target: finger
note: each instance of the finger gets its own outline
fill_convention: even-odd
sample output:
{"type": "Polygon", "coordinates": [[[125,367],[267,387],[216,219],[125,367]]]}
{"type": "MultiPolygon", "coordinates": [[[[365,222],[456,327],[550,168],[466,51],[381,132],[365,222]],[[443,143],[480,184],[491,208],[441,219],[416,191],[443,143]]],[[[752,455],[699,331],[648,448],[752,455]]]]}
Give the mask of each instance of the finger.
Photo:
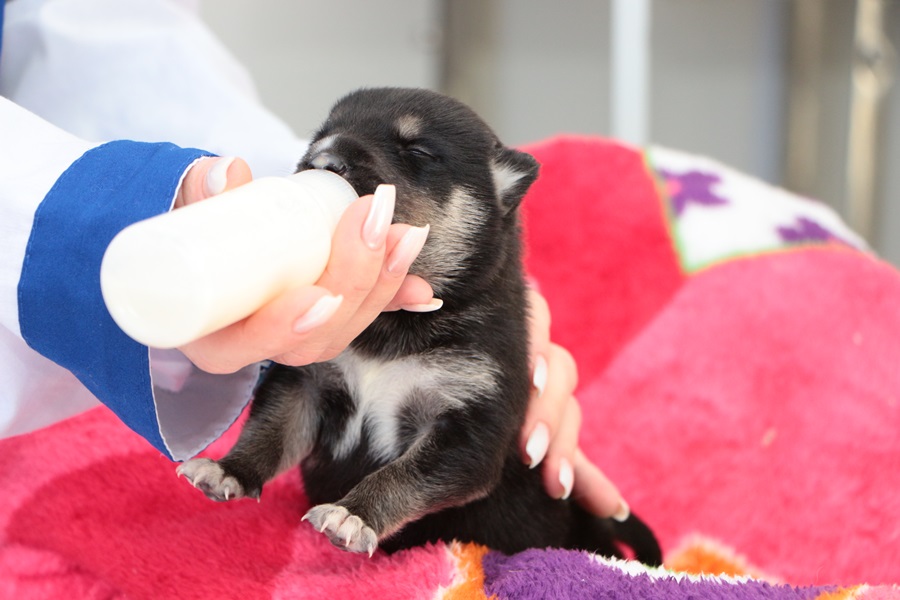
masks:
{"type": "Polygon", "coordinates": [[[574,481],[574,458],[578,442],[578,436],[582,420],[580,407],[574,396],[569,396],[556,435],[552,438],[543,469],[543,475],[545,488],[550,497],[566,499],[572,493],[574,481]]]}
{"type": "Polygon", "coordinates": [[[252,180],[252,174],[248,164],[243,159],[231,157],[208,157],[197,160],[184,176],[176,196],[174,207],[178,208],[202,200],[247,183],[252,180]]]}
{"type": "Polygon", "coordinates": [[[297,366],[314,362],[321,351],[321,346],[304,342],[317,335],[317,327],[325,324],[339,307],[343,299],[331,295],[327,290],[314,286],[304,286],[283,293],[249,317],[181,347],[181,351],[199,368],[210,373],[231,373],[249,364],[276,357],[284,360],[278,361],[297,366]]]}
{"type": "Polygon", "coordinates": [[[390,227],[386,244],[386,256],[377,280],[365,299],[359,305],[356,311],[332,340],[331,345],[323,352],[323,358],[330,358],[336,356],[356,337],[371,324],[392,300],[405,280],[408,269],[420,252],[426,241],[429,227],[420,228],[402,224],[395,224],[390,227]]]}
{"type": "Polygon", "coordinates": [[[350,340],[342,334],[350,321],[377,281],[384,259],[386,241],[393,209],[393,197],[389,191],[386,197],[383,191],[375,196],[366,196],[354,202],[343,214],[334,234],[331,255],[325,271],[316,285],[331,291],[332,295],[341,297],[340,305],[325,323],[317,323],[314,329],[302,334],[302,342],[274,356],[275,361],[293,365],[307,364],[308,359],[313,356],[318,360],[326,360],[334,356],[326,351],[334,347],[336,338],[345,346],[350,340]]]}
{"type": "MultiPolygon", "coordinates": [[[[310,341],[319,344],[319,352],[325,359],[329,358],[327,350],[345,346],[353,338],[344,334],[350,328],[361,330],[355,317],[361,306],[379,281],[383,268],[394,203],[393,186],[379,186],[375,195],[364,197],[352,204],[342,217],[333,237],[332,251],[327,268],[316,284],[344,297],[342,306],[323,330],[320,339],[310,341]]],[[[396,288],[402,283],[402,278],[397,278],[396,288]]]]}
{"type": "Polygon", "coordinates": [[[383,265],[394,205],[394,186],[379,186],[374,196],[366,196],[353,203],[343,214],[333,237],[332,251],[327,268],[316,284],[343,298],[340,306],[325,324],[317,326],[316,331],[303,339],[303,347],[280,354],[274,359],[291,364],[301,364],[311,356],[317,356],[317,360],[327,360],[334,357],[352,340],[352,336],[344,333],[352,328],[356,334],[361,330],[356,323],[351,321],[376,284],[383,265]]]}
{"type": "Polygon", "coordinates": [[[435,310],[443,305],[439,299],[434,299],[434,293],[430,285],[423,278],[413,275],[407,274],[404,278],[402,284],[393,298],[384,309],[384,311],[409,310],[415,312],[419,309],[426,308],[430,310],[435,310]]]}
{"type": "Polygon", "coordinates": [[[523,451],[523,460],[533,468],[542,461],[550,447],[550,442],[559,435],[558,430],[569,400],[577,385],[577,370],[574,360],[569,352],[560,346],[551,343],[545,360],[539,355],[537,373],[546,368],[546,381],[543,391],[536,386],[533,391],[526,414],[520,444],[523,451]]]}
{"type": "Polygon", "coordinates": [[[550,328],[551,318],[548,304],[544,297],[529,285],[527,295],[529,322],[529,353],[534,367],[536,357],[547,352],[550,345],[550,328]]]}
{"type": "Polygon", "coordinates": [[[550,315],[546,300],[530,285],[527,291],[529,347],[529,361],[534,389],[529,402],[529,406],[522,432],[521,445],[525,462],[533,469],[543,460],[549,447],[551,436],[550,428],[544,419],[556,420],[556,416],[552,414],[552,408],[548,406],[544,397],[548,374],[547,356],[550,352],[550,315]]]}
{"type": "Polygon", "coordinates": [[[601,517],[611,517],[619,521],[625,521],[630,513],[630,509],[618,489],[606,475],[587,458],[580,449],[576,449],[573,466],[574,476],[573,498],[587,511],[601,517]]]}

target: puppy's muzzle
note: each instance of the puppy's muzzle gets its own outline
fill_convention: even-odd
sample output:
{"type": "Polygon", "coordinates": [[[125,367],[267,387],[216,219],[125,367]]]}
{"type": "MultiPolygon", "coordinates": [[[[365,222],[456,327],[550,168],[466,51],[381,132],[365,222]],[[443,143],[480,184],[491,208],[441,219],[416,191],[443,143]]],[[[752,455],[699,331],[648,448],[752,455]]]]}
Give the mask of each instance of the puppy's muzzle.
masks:
{"type": "Polygon", "coordinates": [[[323,151],[316,154],[309,159],[309,164],[315,169],[330,171],[339,175],[344,175],[347,170],[347,164],[339,157],[327,151],[323,151]]]}

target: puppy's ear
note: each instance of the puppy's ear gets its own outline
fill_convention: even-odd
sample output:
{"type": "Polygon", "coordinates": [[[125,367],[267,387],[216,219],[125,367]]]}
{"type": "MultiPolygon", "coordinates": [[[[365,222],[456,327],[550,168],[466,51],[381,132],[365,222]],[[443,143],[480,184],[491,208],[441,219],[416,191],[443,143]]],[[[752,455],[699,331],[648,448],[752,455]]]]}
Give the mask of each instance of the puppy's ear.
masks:
{"type": "Polygon", "coordinates": [[[496,193],[501,206],[506,213],[513,211],[519,204],[527,191],[538,175],[539,165],[531,155],[498,144],[491,167],[496,193]]]}

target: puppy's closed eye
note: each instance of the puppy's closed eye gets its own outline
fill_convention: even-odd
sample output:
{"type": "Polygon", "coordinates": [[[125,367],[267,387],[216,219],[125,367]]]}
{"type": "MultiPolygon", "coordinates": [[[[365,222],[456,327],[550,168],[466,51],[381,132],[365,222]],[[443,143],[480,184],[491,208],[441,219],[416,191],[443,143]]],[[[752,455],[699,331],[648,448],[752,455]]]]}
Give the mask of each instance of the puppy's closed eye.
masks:
{"type": "Polygon", "coordinates": [[[401,150],[401,154],[412,158],[418,160],[437,162],[441,159],[436,152],[422,145],[414,145],[416,144],[405,147],[401,150]]]}

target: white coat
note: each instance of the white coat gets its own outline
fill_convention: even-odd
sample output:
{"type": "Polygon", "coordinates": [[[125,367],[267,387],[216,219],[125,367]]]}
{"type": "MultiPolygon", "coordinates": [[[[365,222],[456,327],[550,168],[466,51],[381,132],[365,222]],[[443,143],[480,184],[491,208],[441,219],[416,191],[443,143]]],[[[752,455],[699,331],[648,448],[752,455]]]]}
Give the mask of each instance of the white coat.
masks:
{"type": "Polygon", "coordinates": [[[71,416],[101,402],[167,456],[179,461],[191,457],[222,433],[241,414],[259,374],[255,365],[229,376],[212,376],[196,369],[177,351],[151,351],[126,337],[111,321],[99,292],[99,259],[112,235],[135,220],[169,210],[181,177],[196,159],[210,153],[243,157],[257,176],[289,174],[306,147],[285,125],[260,105],[249,77],[198,19],[193,3],[170,0],[17,0],[5,5],[0,50],[0,425],[0,437],[21,434],[71,416]]]}

